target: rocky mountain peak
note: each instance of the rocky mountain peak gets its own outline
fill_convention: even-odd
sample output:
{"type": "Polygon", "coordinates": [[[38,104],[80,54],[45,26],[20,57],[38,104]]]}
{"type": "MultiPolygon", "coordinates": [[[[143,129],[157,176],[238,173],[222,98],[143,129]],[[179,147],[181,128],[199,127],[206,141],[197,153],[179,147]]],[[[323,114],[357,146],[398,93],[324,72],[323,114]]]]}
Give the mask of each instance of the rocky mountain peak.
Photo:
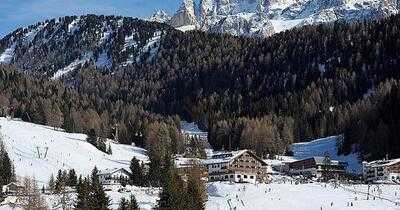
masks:
{"type": "Polygon", "coordinates": [[[154,14],[149,17],[150,22],[151,21],[163,23],[168,22],[171,18],[172,17],[165,12],[166,11],[161,10],[157,10],[154,14]]]}
{"type": "Polygon", "coordinates": [[[229,33],[234,35],[257,36],[261,36],[269,35],[295,27],[311,24],[316,24],[330,22],[338,20],[350,21],[381,18],[389,15],[398,13],[400,0],[200,0],[200,4],[197,8],[192,0],[183,0],[179,9],[169,23],[174,27],[178,27],[188,25],[197,25],[201,30],[218,33],[229,33]]]}
{"type": "Polygon", "coordinates": [[[174,27],[178,27],[190,25],[198,25],[197,18],[196,19],[195,5],[194,0],[183,0],[183,1],[177,12],[175,14],[168,22],[170,25],[174,27]]]}

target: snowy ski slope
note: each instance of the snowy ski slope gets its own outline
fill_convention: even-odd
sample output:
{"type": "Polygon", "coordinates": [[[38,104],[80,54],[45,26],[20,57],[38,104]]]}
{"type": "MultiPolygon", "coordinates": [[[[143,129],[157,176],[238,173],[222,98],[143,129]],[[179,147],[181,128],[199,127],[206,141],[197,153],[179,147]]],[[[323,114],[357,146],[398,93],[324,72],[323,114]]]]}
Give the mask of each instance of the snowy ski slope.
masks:
{"type": "MultiPolygon", "coordinates": [[[[257,185],[251,184],[231,184],[227,182],[216,182],[209,185],[207,189],[209,196],[206,205],[206,210],[227,210],[231,209],[242,210],[332,210],[399,210],[400,206],[395,204],[395,202],[400,203],[400,185],[380,185],[382,200],[378,197],[380,193],[371,190],[371,195],[367,200],[367,195],[362,193],[367,191],[367,185],[356,185],[349,187],[342,187],[334,188],[331,184],[326,185],[319,183],[302,184],[296,185],[289,182],[283,183],[261,184],[257,185]],[[375,194],[376,199],[373,198],[375,194]]],[[[379,186],[372,186],[372,190],[379,186]]]]}
{"type": "Polygon", "coordinates": [[[85,141],[86,134],[67,133],[62,131],[57,131],[50,127],[16,120],[11,120],[4,118],[0,118],[0,131],[4,143],[15,166],[16,175],[21,177],[26,176],[34,177],[41,184],[47,183],[51,173],[55,175],[59,169],[75,169],[78,174],[88,175],[95,166],[100,169],[119,167],[128,168],[130,160],[135,156],[139,160],[147,162],[148,158],[143,149],[126,145],[117,144],[109,141],[112,148],[113,154],[109,155],[98,150],[93,146],[85,141]],[[46,147],[48,147],[47,156],[44,158],[46,151],[46,147]],[[39,159],[38,150],[40,155],[39,159]]]}
{"type": "Polygon", "coordinates": [[[295,159],[303,159],[315,156],[324,156],[327,154],[334,160],[344,161],[348,163],[347,170],[350,172],[362,173],[362,165],[359,161],[356,153],[353,153],[347,156],[341,155],[337,155],[338,150],[338,146],[343,136],[333,136],[329,137],[318,139],[308,142],[296,143],[291,146],[291,150],[295,159]]]}

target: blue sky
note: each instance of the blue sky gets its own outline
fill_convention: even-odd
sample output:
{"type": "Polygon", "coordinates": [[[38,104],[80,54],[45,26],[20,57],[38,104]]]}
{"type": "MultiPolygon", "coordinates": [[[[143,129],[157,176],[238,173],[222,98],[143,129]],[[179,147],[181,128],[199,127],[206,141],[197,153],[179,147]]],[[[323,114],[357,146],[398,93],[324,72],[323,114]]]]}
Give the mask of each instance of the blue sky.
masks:
{"type": "Polygon", "coordinates": [[[17,28],[27,26],[36,22],[57,17],[69,15],[96,14],[101,14],[108,15],[112,14],[125,16],[138,17],[148,17],[157,9],[162,9],[171,14],[177,9],[181,1],[179,0],[0,0],[0,38],[17,28]]]}

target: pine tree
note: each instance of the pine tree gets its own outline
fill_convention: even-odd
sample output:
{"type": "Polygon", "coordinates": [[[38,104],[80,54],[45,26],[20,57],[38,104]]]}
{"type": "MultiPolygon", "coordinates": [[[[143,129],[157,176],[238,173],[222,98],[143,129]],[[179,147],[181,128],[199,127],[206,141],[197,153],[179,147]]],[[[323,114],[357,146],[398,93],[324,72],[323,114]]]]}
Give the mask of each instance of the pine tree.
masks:
{"type": "Polygon", "coordinates": [[[130,181],[132,185],[141,186],[143,186],[144,182],[144,177],[142,168],[138,160],[134,157],[133,157],[131,161],[130,166],[131,174],[130,181]]]}
{"type": "Polygon", "coordinates": [[[186,210],[188,205],[186,201],[187,200],[186,195],[184,184],[182,180],[174,168],[172,168],[168,170],[168,171],[165,175],[165,177],[162,186],[162,190],[160,194],[160,199],[158,202],[157,210],[186,210]]]}
{"type": "Polygon", "coordinates": [[[7,152],[0,138],[0,169],[1,167],[0,174],[0,186],[5,185],[9,183],[14,180],[15,175],[14,174],[14,169],[10,158],[9,157],[7,152]]]}
{"type": "Polygon", "coordinates": [[[91,144],[97,147],[97,137],[95,129],[93,129],[93,128],[89,130],[88,136],[86,140],[91,144]]]}
{"type": "Polygon", "coordinates": [[[96,167],[92,170],[91,179],[91,183],[90,187],[91,191],[90,195],[89,208],[95,210],[109,210],[110,200],[104,191],[103,187],[99,181],[97,168],[96,167]]]}
{"type": "Polygon", "coordinates": [[[110,155],[112,154],[112,149],[110,144],[108,144],[107,150],[107,154],[111,154],[110,155]]]}
{"type": "Polygon", "coordinates": [[[130,199],[128,206],[128,210],[139,210],[139,207],[136,200],[135,196],[131,194],[130,199]]]}
{"type": "Polygon", "coordinates": [[[77,177],[76,173],[74,169],[71,169],[69,172],[68,177],[68,181],[67,185],[71,187],[75,187],[77,183],[77,177]]]}
{"type": "Polygon", "coordinates": [[[65,182],[65,177],[63,175],[63,171],[60,169],[57,174],[57,177],[56,177],[54,189],[55,193],[59,193],[62,189],[63,188],[64,188],[66,183],[65,182]]]}
{"type": "Polygon", "coordinates": [[[129,204],[127,200],[123,197],[122,197],[119,204],[118,210],[128,210],[128,206],[129,204]]]}
{"type": "Polygon", "coordinates": [[[50,193],[54,193],[55,189],[55,183],[53,173],[50,177],[48,185],[48,190],[49,188],[50,193]]]}
{"type": "Polygon", "coordinates": [[[90,202],[89,198],[90,188],[90,184],[87,178],[82,179],[81,175],[78,180],[77,189],[77,197],[75,205],[75,209],[80,210],[89,210],[89,202],[90,202]]]}
{"type": "Polygon", "coordinates": [[[187,201],[188,206],[187,210],[200,210],[205,209],[205,205],[204,207],[205,201],[204,202],[205,194],[205,190],[203,184],[199,178],[193,176],[189,176],[188,182],[187,185],[187,192],[186,196],[188,200],[187,201]]]}

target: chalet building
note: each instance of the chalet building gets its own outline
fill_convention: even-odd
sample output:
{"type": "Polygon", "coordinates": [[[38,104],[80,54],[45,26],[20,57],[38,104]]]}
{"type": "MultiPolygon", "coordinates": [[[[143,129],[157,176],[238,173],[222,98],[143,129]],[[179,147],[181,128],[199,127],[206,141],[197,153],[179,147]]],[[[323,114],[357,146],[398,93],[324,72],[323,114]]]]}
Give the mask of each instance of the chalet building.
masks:
{"type": "Polygon", "coordinates": [[[12,182],[8,184],[3,186],[2,189],[2,193],[6,195],[15,195],[23,191],[24,189],[25,188],[21,185],[15,182],[12,182]]]}
{"type": "Polygon", "coordinates": [[[399,159],[385,160],[380,160],[369,162],[363,162],[363,177],[366,182],[389,182],[400,183],[400,157],[399,159]]]}
{"type": "Polygon", "coordinates": [[[178,173],[182,178],[186,182],[189,174],[197,173],[199,174],[195,174],[196,176],[201,178],[203,181],[207,181],[208,174],[205,165],[203,164],[203,160],[198,158],[193,158],[175,157],[174,159],[175,169],[176,167],[178,173]],[[194,167],[195,168],[197,169],[195,171],[194,167]]]}
{"type": "Polygon", "coordinates": [[[324,172],[329,173],[330,178],[333,178],[337,176],[343,175],[345,172],[346,167],[346,163],[337,161],[338,160],[331,160],[330,158],[326,157],[313,157],[309,158],[296,161],[289,163],[289,174],[296,175],[302,175],[310,177],[319,178],[321,178],[324,172]]]}
{"type": "Polygon", "coordinates": [[[114,169],[110,169],[100,170],[98,174],[100,183],[103,185],[115,185],[119,184],[123,181],[128,181],[130,177],[131,173],[125,169],[123,168],[112,168],[114,169]]]}
{"type": "Polygon", "coordinates": [[[203,161],[204,166],[208,169],[208,181],[221,181],[244,182],[252,183],[261,182],[268,182],[267,165],[264,161],[257,156],[250,150],[242,150],[238,151],[226,152],[221,152],[215,153],[208,159],[203,161]]]}

